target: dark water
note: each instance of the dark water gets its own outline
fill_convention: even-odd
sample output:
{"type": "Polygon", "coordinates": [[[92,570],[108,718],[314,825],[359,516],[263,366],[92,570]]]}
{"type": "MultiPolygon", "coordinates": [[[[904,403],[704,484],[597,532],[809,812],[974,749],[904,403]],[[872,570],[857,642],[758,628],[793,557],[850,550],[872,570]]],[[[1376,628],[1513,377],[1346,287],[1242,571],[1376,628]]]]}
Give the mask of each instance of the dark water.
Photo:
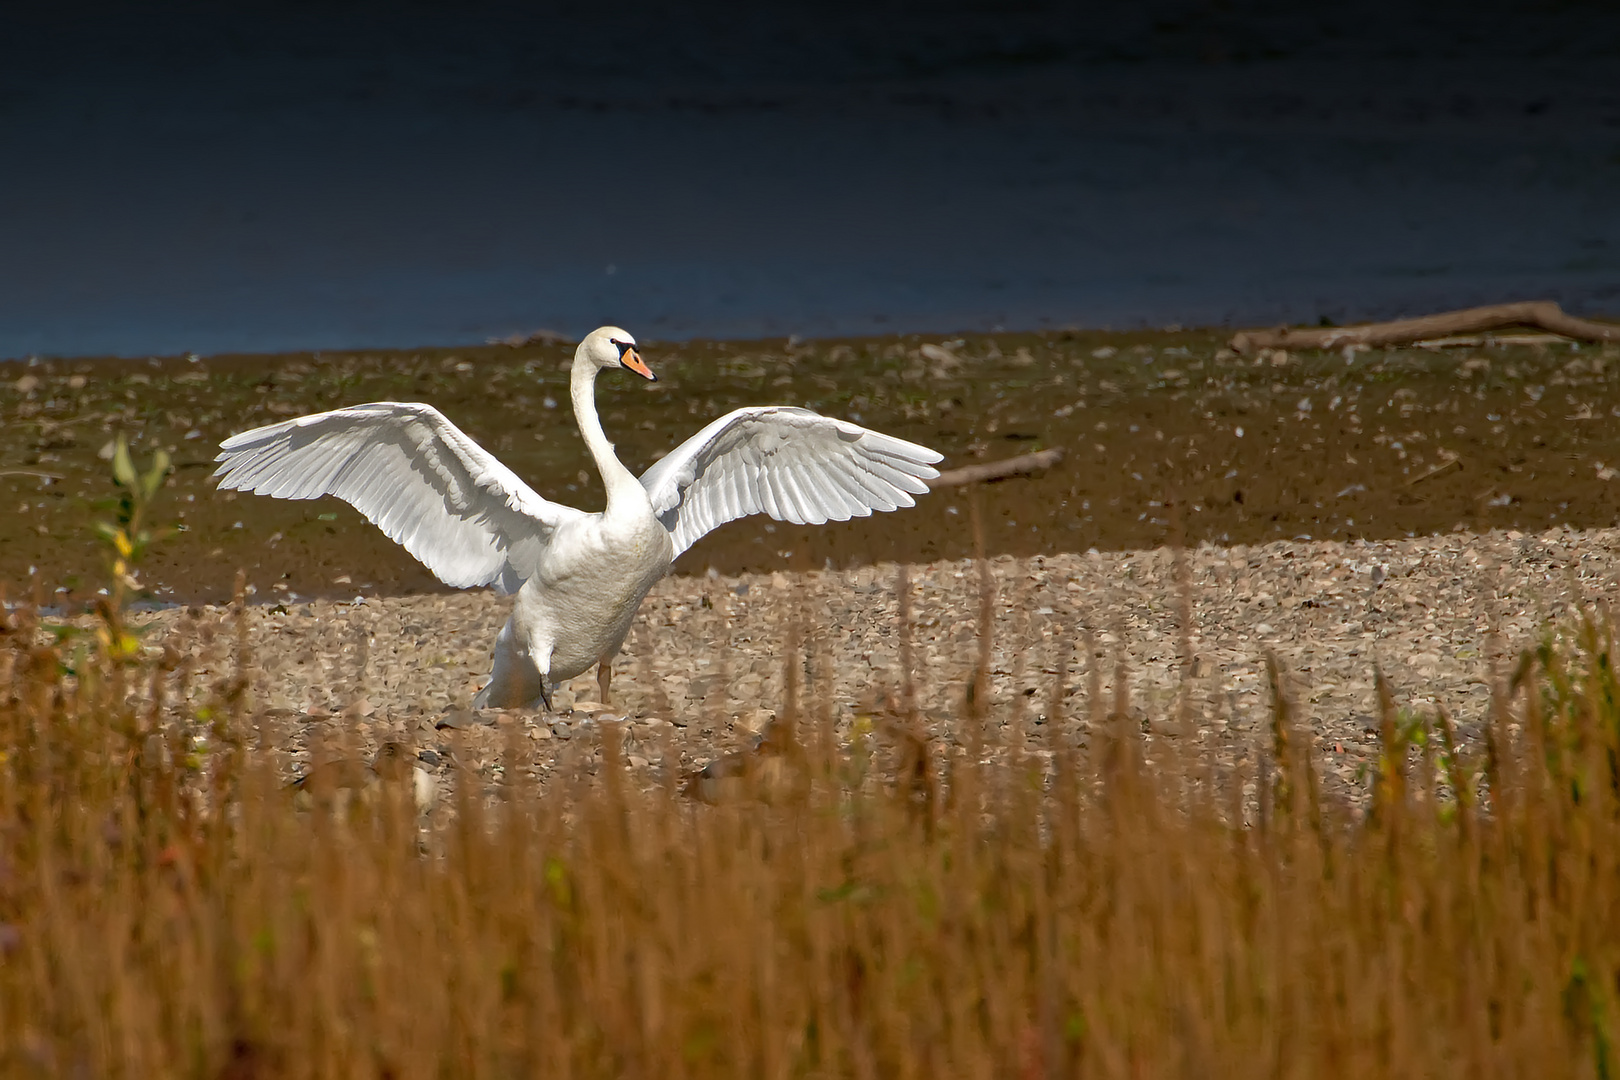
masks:
{"type": "Polygon", "coordinates": [[[1346,319],[1529,296],[1552,296],[1581,311],[1620,308],[1620,14],[1601,4],[1210,4],[1164,0],[1125,5],[951,3],[668,5],[79,4],[8,6],[0,26],[0,357],[432,346],[548,327],[576,335],[609,320],[651,339],[706,338],[1346,319]]]}

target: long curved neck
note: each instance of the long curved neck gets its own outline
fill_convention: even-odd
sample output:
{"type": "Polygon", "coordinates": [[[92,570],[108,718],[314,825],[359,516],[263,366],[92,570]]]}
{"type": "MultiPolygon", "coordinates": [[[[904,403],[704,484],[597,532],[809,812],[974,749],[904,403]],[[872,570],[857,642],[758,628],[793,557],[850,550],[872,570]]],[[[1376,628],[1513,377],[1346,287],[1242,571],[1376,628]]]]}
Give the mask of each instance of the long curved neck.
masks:
{"type": "Polygon", "coordinates": [[[610,510],[617,499],[632,492],[645,496],[639,480],[616,458],[613,445],[607,438],[600,423],[594,399],[594,385],[599,369],[583,357],[577,357],[571,369],[570,390],[577,425],[603,480],[610,510]]]}

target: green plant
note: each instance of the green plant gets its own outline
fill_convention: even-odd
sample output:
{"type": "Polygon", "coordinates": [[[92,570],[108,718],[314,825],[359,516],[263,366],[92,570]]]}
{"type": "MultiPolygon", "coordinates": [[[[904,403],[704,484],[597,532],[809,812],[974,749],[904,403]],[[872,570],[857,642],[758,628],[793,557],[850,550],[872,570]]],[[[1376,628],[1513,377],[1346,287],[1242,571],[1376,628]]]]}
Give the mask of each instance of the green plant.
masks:
{"type": "Polygon", "coordinates": [[[110,585],[108,595],[96,605],[100,620],[95,634],[103,651],[113,660],[128,661],[135,657],[140,649],[139,636],[129,629],[125,615],[130,597],[142,591],[137,569],[151,544],[169,530],[153,531],[147,524],[155,498],[171,470],[170,456],[161,448],[155,449],[150,467],[143,472],[138,471],[131,456],[126,437],[120,433],[116,440],[112,461],[112,477],[119,490],[114,521],[96,521],[95,532],[106,543],[109,553],[110,585]]]}

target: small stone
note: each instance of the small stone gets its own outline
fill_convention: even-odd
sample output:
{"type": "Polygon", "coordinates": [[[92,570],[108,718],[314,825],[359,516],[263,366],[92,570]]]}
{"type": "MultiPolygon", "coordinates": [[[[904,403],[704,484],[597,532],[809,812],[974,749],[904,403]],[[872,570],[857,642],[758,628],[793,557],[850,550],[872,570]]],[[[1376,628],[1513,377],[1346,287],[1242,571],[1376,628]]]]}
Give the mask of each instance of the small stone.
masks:
{"type": "Polygon", "coordinates": [[[451,708],[436,722],[436,728],[442,730],[466,730],[476,726],[490,726],[496,721],[493,714],[486,716],[468,708],[451,708]]]}
{"type": "Polygon", "coordinates": [[[415,767],[412,771],[413,788],[413,800],[419,812],[426,811],[433,806],[437,798],[437,782],[427,770],[415,767]]]}

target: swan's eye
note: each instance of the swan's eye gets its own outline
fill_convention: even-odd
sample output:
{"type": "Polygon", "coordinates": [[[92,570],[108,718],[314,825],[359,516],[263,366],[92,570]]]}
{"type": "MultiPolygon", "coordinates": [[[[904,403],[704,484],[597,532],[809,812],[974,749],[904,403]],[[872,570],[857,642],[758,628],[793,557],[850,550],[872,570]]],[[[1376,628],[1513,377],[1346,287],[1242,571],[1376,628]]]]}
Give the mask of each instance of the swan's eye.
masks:
{"type": "Polygon", "coordinates": [[[620,358],[622,359],[625,353],[633,349],[634,345],[631,343],[622,342],[615,339],[610,339],[619,351],[620,358]]]}

